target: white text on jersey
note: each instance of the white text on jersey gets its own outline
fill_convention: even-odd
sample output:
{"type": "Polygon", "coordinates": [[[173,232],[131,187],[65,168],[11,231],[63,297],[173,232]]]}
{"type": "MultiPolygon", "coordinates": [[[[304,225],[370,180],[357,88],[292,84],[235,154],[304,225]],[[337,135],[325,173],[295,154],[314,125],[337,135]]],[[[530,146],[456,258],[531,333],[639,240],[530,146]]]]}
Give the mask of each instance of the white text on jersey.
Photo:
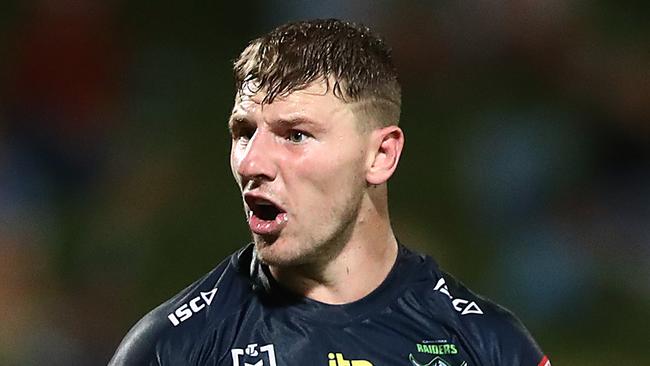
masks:
{"type": "Polygon", "coordinates": [[[200,292],[200,296],[198,296],[192,299],[187,303],[180,306],[175,311],[171,313],[167,316],[171,323],[176,326],[190,318],[194,314],[200,311],[206,307],[210,305],[218,289],[215,287],[214,289],[207,292],[200,292]]]}

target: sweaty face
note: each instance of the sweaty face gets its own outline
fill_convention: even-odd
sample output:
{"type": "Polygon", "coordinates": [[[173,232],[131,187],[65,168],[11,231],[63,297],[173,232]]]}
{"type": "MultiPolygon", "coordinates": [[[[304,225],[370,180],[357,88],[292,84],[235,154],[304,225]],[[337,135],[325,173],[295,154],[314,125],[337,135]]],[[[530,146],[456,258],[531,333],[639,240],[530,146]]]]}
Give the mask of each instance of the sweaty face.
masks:
{"type": "Polygon", "coordinates": [[[314,83],[309,87],[275,99],[272,103],[262,105],[263,92],[247,93],[246,88],[237,95],[229,125],[232,134],[231,165],[233,174],[242,192],[246,215],[260,259],[269,265],[284,266],[300,265],[320,262],[335,254],[347,238],[357,217],[366,185],[365,170],[369,141],[368,133],[362,133],[352,109],[326,90],[324,84],[314,83]]]}

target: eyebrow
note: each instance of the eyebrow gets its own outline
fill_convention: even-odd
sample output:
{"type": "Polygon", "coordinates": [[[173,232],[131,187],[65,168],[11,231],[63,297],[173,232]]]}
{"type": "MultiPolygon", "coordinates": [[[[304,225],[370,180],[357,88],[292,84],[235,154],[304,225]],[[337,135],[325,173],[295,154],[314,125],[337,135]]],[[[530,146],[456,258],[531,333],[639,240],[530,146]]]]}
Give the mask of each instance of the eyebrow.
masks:
{"type": "MultiPolygon", "coordinates": [[[[282,118],[272,121],[271,121],[270,125],[282,128],[291,128],[298,125],[307,125],[318,129],[322,131],[323,127],[318,125],[315,121],[301,116],[296,117],[288,118],[282,118]]],[[[256,124],[245,116],[237,114],[233,114],[230,118],[228,124],[228,129],[232,131],[233,128],[239,125],[254,125],[256,124]]]]}
{"type": "Polygon", "coordinates": [[[244,116],[243,115],[233,114],[230,118],[228,122],[227,128],[230,134],[232,135],[236,133],[237,131],[235,130],[240,130],[249,126],[253,126],[254,124],[253,122],[244,116]]]}
{"type": "Polygon", "coordinates": [[[308,126],[319,131],[324,130],[324,126],[323,126],[312,120],[308,118],[301,116],[289,118],[282,118],[271,122],[271,125],[275,125],[281,128],[292,128],[296,126],[301,125],[308,126]]]}
{"type": "Polygon", "coordinates": [[[283,119],[279,119],[276,121],[272,122],[272,124],[277,124],[283,126],[287,126],[289,127],[302,124],[309,125],[313,125],[317,124],[313,121],[309,119],[302,117],[295,117],[293,118],[283,119]]]}

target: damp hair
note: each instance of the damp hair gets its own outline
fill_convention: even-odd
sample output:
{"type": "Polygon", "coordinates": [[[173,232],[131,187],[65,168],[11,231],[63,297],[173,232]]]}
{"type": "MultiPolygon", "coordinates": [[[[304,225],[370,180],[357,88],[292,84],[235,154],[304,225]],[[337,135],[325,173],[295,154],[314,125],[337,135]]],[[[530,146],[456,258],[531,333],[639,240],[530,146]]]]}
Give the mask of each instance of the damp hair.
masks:
{"type": "Polygon", "coordinates": [[[280,26],[268,33],[251,41],[234,63],[235,85],[237,92],[245,91],[255,93],[262,90],[266,93],[261,103],[272,103],[275,98],[306,88],[314,82],[323,81],[332,94],[346,103],[358,102],[359,107],[376,126],[398,125],[401,106],[401,89],[393,62],[390,49],[381,38],[367,27],[353,23],[334,19],[319,19],[288,23],[280,26]]]}

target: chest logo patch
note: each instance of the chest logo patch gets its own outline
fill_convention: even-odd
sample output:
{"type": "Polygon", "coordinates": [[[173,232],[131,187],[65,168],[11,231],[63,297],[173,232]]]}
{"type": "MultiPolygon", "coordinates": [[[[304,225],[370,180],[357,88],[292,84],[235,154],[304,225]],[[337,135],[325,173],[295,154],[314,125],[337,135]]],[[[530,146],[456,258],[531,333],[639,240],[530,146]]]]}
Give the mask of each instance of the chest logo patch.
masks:
{"type": "Polygon", "coordinates": [[[258,344],[248,344],[245,348],[237,348],[231,349],[231,353],[233,366],[277,366],[276,362],[274,344],[268,344],[258,348],[258,344]]]}
{"type": "MultiPolygon", "coordinates": [[[[409,354],[409,360],[412,366],[452,366],[457,364],[449,361],[449,358],[453,358],[459,354],[459,348],[453,343],[445,339],[438,339],[436,340],[424,340],[416,344],[417,352],[420,353],[417,359],[413,354],[409,354]],[[436,357],[425,363],[417,360],[427,356],[423,356],[420,354],[434,355],[436,357]]],[[[459,366],[469,366],[464,360],[459,366]]]]}
{"type": "Polygon", "coordinates": [[[458,349],[455,344],[446,342],[448,341],[443,340],[439,341],[424,341],[421,343],[416,344],[417,352],[436,355],[458,354],[458,349]]]}

